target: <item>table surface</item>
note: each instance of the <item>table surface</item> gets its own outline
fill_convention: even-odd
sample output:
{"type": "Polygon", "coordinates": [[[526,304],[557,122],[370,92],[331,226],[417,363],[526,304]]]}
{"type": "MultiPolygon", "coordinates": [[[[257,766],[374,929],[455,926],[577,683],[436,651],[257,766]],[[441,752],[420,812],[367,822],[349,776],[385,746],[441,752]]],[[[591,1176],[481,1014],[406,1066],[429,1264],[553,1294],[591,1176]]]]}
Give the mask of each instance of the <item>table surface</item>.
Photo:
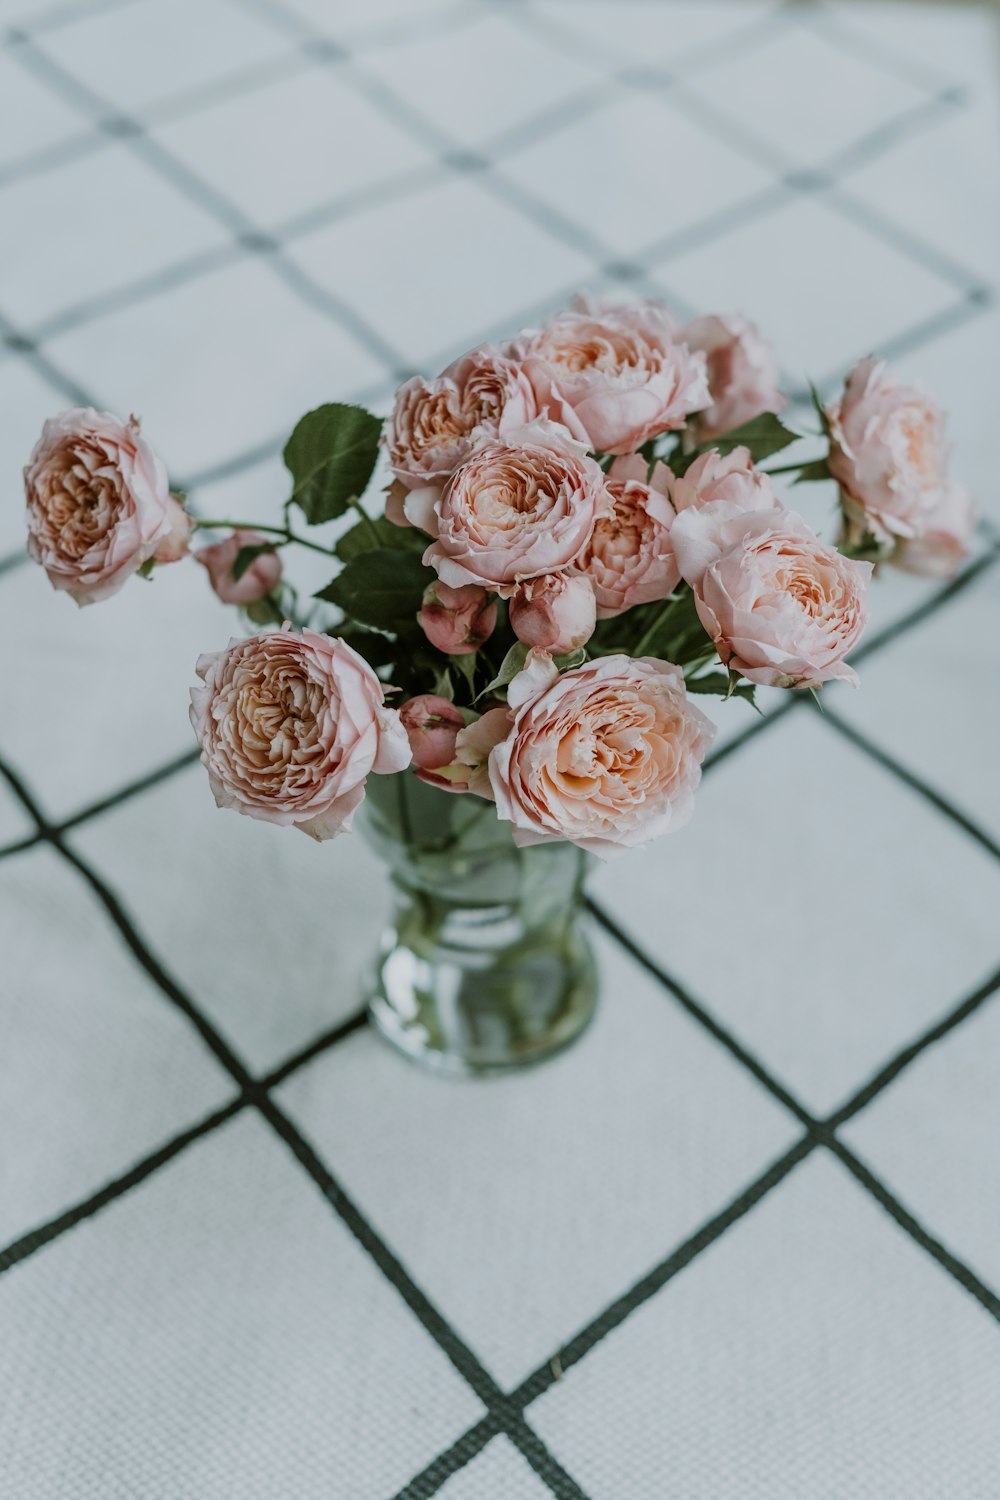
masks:
{"type": "MultiPolygon", "coordinates": [[[[995,16],[957,3],[777,7],[754,0],[496,0],[40,0],[0,0],[0,212],[4,268],[0,307],[0,682],[0,954],[0,1437],[5,1493],[20,1500],[384,1500],[590,1497],[594,1500],[996,1500],[1000,1467],[1000,823],[996,277],[1000,244],[995,16]],[[325,845],[214,810],[185,717],[194,659],[232,629],[197,568],[180,566],[80,614],[23,561],[18,472],[45,414],[74,402],[134,412],[201,514],[265,520],[284,495],[280,442],[304,408],[357,397],[384,411],[398,378],[528,323],[577,290],[663,295],[678,312],[744,309],[776,342],[799,421],[807,371],[828,392],[872,345],[952,408],[956,468],[978,493],[986,520],[970,563],[950,585],[891,576],[878,585],[858,690],[826,693],[827,713],[767,694],[763,720],[739,702],[717,708],[720,734],[689,828],[600,872],[592,885],[605,997],[592,1031],[564,1058],[510,1081],[456,1084],[429,1079],[381,1045],[358,1016],[358,972],[383,920],[385,878],[358,838],[325,845]]],[[[795,498],[817,525],[833,524],[829,487],[809,486],[795,498]]]]}

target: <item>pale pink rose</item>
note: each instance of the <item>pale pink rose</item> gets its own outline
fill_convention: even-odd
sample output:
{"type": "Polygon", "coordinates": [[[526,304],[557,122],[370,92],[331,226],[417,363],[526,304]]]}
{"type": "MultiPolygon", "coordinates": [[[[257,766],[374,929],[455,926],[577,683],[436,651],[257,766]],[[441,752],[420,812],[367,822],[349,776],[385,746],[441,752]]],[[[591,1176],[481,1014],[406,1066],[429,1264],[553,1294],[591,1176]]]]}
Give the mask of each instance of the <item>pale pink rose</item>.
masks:
{"type": "Polygon", "coordinates": [[[414,376],[397,390],[394,408],[386,426],[385,443],[396,478],[408,488],[445,481],[482,441],[494,440],[533,421],[541,412],[534,388],[519,364],[486,346],[462,356],[433,381],[414,376]]]}
{"type": "Polygon", "coordinates": [[[709,404],[705,355],[691,351],[678,334],[676,324],[661,303],[648,301],[629,306],[603,306],[578,298],[572,310],[557,315],[541,329],[527,331],[510,345],[508,352],[523,363],[543,403],[552,386],[574,410],[594,449],[607,454],[629,454],[660,432],[683,427],[688,416],[709,404]]]}
{"type": "Polygon", "coordinates": [[[276,552],[260,553],[250,564],[238,580],[233,577],[233,566],[241,549],[248,546],[266,545],[268,538],[251,530],[238,530],[222,541],[200,549],[194,555],[195,560],[206,568],[212,589],[223,603],[234,605],[243,605],[262,599],[279,584],[282,574],[282,562],[276,552]]]}
{"type": "Polygon", "coordinates": [[[164,565],[178,561],[188,555],[190,550],[190,540],[194,524],[193,519],[174,495],[169,495],[167,509],[168,531],[158,544],[153,556],[154,562],[158,565],[164,565]]]}
{"type": "Polygon", "coordinates": [[[919,537],[899,540],[888,561],[909,573],[945,579],[952,577],[969,553],[974,535],[977,517],[974,501],[964,487],[954,482],[948,482],[933,509],[925,516],[925,529],[919,537]]]}
{"type": "Polygon", "coordinates": [[[753,323],[738,315],[709,315],[695,320],[682,331],[681,337],[691,350],[703,352],[706,357],[711,404],[696,417],[695,424],[700,441],[707,441],[741,426],[766,412],[778,413],[788,402],[778,387],[778,370],[774,352],[753,323]]]}
{"type": "Polygon", "coordinates": [[[611,508],[601,469],[567,430],[550,421],[541,421],[510,435],[506,441],[486,444],[462,465],[443,487],[411,490],[405,506],[408,519],[435,539],[424,555],[424,563],[434,566],[443,582],[456,587],[476,582],[507,597],[521,580],[567,569],[589,542],[598,515],[611,508]]]}
{"type": "Polygon", "coordinates": [[[421,780],[451,792],[470,792],[492,801],[493,796],[488,767],[489,757],[494,747],[509,734],[512,723],[512,715],[507,707],[498,707],[488,711],[456,734],[454,760],[433,770],[418,769],[416,773],[421,780]]]}
{"type": "Polygon", "coordinates": [[[596,624],[596,598],[589,579],[582,574],[567,573],[544,575],[520,584],[511,597],[509,615],[511,626],[519,640],[530,647],[559,655],[577,650],[591,638],[596,624]]]}
{"type": "Polygon", "coordinates": [[[479,649],[491,635],[496,625],[498,609],[497,602],[478,583],[452,587],[439,581],[428,586],[423,595],[418,621],[431,644],[448,655],[468,655],[479,649]]]}
{"type": "Polygon", "coordinates": [[[658,492],[651,496],[649,506],[651,513],[667,525],[675,513],[725,500],[739,510],[752,511],[777,507],[778,500],[769,477],[753,465],[750,450],[745,447],[737,447],[724,456],[714,448],[697,458],[682,476],[676,476],[668,470],[665,488],[669,500],[661,499],[658,492]]]}
{"type": "Polygon", "coordinates": [[[859,640],[867,620],[866,592],[873,565],[848,559],[820,541],[801,517],[780,508],[749,512],[736,509],[731,503],[719,502],[700,508],[690,508],[678,515],[671,534],[681,574],[693,588],[698,615],[725,665],[756,683],[782,687],[814,687],[837,677],[856,683],[856,673],[842,660],[859,640]]]}
{"type": "Polygon", "coordinates": [[[489,771],[499,817],[511,821],[517,845],[566,839],[605,859],[683,825],[690,817],[702,761],[714,735],[714,726],[688,698],[680,668],[657,659],[610,655],[559,675],[551,659],[532,653],[520,678],[511,682],[509,697],[515,720],[511,732],[490,752],[489,771]]]}
{"type": "Polygon", "coordinates": [[[434,694],[423,694],[409,700],[400,708],[400,719],[407,734],[413,761],[418,768],[432,770],[448,765],[454,758],[457,733],[465,726],[465,718],[450,700],[434,694]]]}
{"type": "Polygon", "coordinates": [[[183,555],[188,524],[179,503],[170,495],[165,469],[141,434],[136,418],[123,425],[114,415],[76,407],[48,420],[24,471],[29,555],[44,568],[53,587],[68,592],[80,605],[96,602],[118,592],[129,576],[152,557],[167,562],[183,555]]]}
{"type": "Polygon", "coordinates": [[[589,544],[575,566],[589,577],[596,599],[598,620],[613,617],[635,606],[667,597],[680,581],[669,534],[674,512],[667,494],[671,475],[664,464],[657,463],[647,483],[647,464],[640,454],[616,458],[609,471],[606,486],[613,503],[613,513],[599,517],[589,544]]]}
{"type": "Polygon", "coordinates": [[[191,690],[191,717],[217,804],[272,823],[296,826],[321,841],[349,828],[355,811],[364,799],[366,776],[400,771],[410,764],[410,746],[398,712],[384,707],[384,688],[369,665],[344,641],[305,629],[296,633],[287,623],[282,629],[231,642],[225,650],[201,656],[196,667],[203,684],[191,690]]]}
{"type": "Polygon", "coordinates": [[[920,536],[947,486],[947,449],[944,414],[917,389],[892,384],[885,376],[885,364],[868,359],[859,362],[848,378],[841,402],[826,409],[831,431],[829,465],[841,488],[846,516],[858,533],[869,532],[880,542],[920,536]]]}

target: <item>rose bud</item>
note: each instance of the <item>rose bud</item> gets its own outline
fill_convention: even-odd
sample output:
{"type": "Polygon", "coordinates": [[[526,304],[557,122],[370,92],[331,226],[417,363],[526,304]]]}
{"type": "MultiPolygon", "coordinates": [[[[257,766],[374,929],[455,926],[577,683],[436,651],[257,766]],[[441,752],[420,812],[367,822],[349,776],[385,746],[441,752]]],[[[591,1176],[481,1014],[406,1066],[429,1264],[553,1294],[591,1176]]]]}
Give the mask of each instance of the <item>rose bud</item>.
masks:
{"type": "Polygon", "coordinates": [[[275,588],[281,579],[282,567],[281,558],[274,552],[265,552],[257,555],[238,579],[233,577],[233,567],[241,548],[267,544],[267,538],[251,530],[237,530],[224,540],[198,550],[193,557],[206,568],[212,588],[220,600],[227,604],[240,605],[252,603],[263,598],[275,588]]]}
{"type": "Polygon", "coordinates": [[[409,700],[400,708],[400,717],[407,734],[413,759],[418,768],[432,770],[447,765],[454,759],[456,737],[465,724],[463,714],[448,700],[435,694],[423,694],[409,700]]]}
{"type": "Polygon", "coordinates": [[[497,617],[497,603],[482,586],[474,584],[452,587],[439,581],[428,586],[424,593],[418,620],[431,645],[448,655],[466,655],[474,652],[485,643],[495,628],[497,617]]]}
{"type": "Polygon", "coordinates": [[[595,594],[589,579],[581,574],[550,574],[524,582],[518,586],[510,600],[510,623],[519,640],[531,648],[555,654],[562,654],[576,650],[589,640],[595,628],[597,607],[595,594]]]}
{"type": "Polygon", "coordinates": [[[77,407],[47,421],[24,472],[29,554],[46,572],[53,586],[70,594],[81,605],[99,601],[118,591],[130,576],[151,559],[167,563],[183,555],[189,523],[178,501],[170,494],[165,468],[142,436],[136,418],[123,425],[114,415],[77,407]]]}

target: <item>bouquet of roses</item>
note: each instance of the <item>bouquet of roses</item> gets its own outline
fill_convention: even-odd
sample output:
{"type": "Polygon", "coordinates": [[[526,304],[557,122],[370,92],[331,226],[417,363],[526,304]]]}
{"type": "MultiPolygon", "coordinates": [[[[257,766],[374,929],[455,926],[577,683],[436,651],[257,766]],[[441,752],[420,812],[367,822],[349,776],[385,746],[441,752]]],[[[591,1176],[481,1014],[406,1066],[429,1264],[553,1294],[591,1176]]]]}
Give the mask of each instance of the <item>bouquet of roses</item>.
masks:
{"type": "Polygon", "coordinates": [[[415,377],[400,387],[387,423],[355,405],[326,404],[299,421],[283,453],[292,489],[274,526],[252,529],[188,514],[138,427],[85,408],[49,420],[25,470],[30,552],[56,586],[84,604],[109,597],[130,578],[193,554],[222,600],[241,606],[258,631],[198,660],[191,716],[218,805],[327,838],[349,828],[370,774],[413,774],[447,791],[492,799],[518,845],[565,839],[606,857],[678,826],[688,818],[713,725],[696,704],[702,694],[753,698],[756,684],[811,691],[832,679],[857,680],[846,659],[865,628],[868,578],[880,562],[944,577],[965,554],[974,522],[967,494],[948,478],[942,414],[918,391],[896,385],[869,359],[852,371],[840,402],[818,408],[826,456],[767,469],[767,463],[798,436],[782,424],[775,358],[752,325],[736,317],[704,317],[681,331],[661,304],[596,307],[584,302],[500,348],[476,348],[432,380],[415,377]],[[770,475],[839,482],[842,514],[838,545],[824,543],[800,516],[780,505],[770,475]],[[331,555],[336,576],[305,608],[283,574],[282,553],[295,545],[331,555]],[[383,446],[393,475],[380,515],[362,502],[383,446]],[[228,537],[191,553],[192,534],[225,525],[228,537]],[[301,531],[341,520],[337,535],[301,531]]]}

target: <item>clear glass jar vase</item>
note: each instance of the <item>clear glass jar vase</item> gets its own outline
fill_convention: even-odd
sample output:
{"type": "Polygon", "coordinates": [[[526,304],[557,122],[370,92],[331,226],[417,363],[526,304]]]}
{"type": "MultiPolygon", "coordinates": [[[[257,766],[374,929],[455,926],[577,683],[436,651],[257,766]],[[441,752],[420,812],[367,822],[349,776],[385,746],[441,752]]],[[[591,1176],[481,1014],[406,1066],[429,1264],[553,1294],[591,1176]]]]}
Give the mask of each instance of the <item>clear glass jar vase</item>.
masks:
{"type": "Polygon", "coordinates": [[[376,1027],[394,1046],[431,1069],[456,1075],[498,1073],[535,1063],[565,1047],[581,1033],[593,1015],[597,997],[596,963],[583,928],[583,888],[589,857],[570,843],[552,843],[519,850],[491,803],[475,795],[447,793],[407,773],[370,777],[358,826],[389,867],[393,893],[393,912],[369,979],[369,1012],[376,1027]]]}

